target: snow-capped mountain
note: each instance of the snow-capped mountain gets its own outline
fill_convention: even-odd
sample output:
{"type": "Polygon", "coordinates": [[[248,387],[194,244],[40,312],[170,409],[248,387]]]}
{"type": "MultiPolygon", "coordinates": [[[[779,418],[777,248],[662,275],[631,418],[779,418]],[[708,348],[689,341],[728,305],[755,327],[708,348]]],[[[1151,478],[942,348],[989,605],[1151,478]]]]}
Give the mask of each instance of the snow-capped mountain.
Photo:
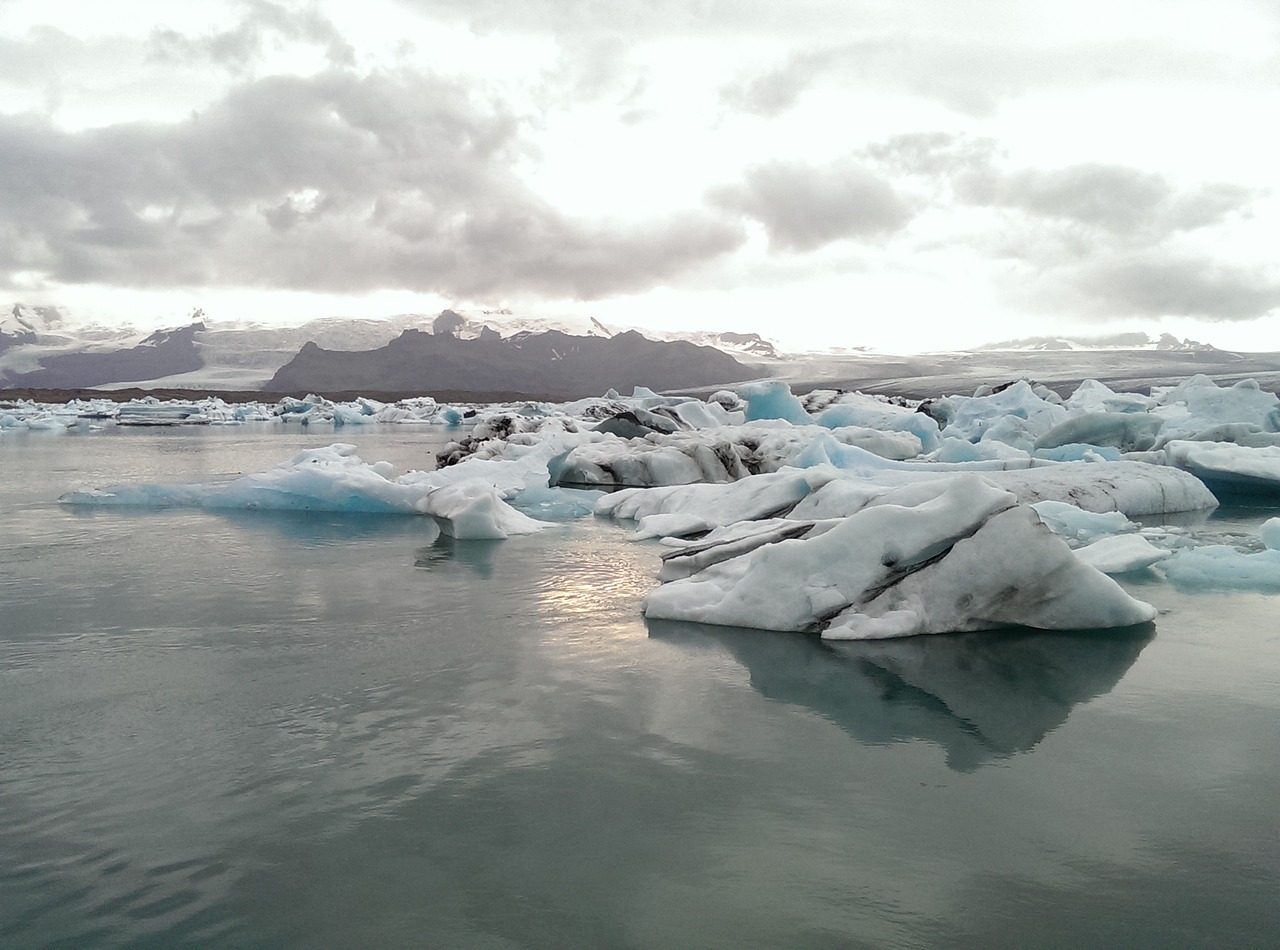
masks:
{"type": "Polygon", "coordinates": [[[506,339],[521,333],[538,333],[554,330],[576,336],[609,338],[628,331],[638,332],[650,340],[672,342],[679,341],[714,347],[730,354],[757,359],[775,359],[780,355],[775,344],[756,333],[722,332],[697,330],[683,331],[663,331],[640,327],[608,325],[593,317],[561,316],[532,318],[519,316],[507,309],[491,310],[460,310],[448,309],[440,313],[431,324],[434,333],[448,332],[461,339],[493,338],[493,333],[506,339]]]}
{"type": "MultiPolygon", "coordinates": [[[[436,314],[402,314],[381,319],[331,317],[313,320],[297,326],[275,327],[243,321],[214,321],[195,310],[187,325],[147,334],[131,327],[107,328],[80,325],[59,308],[14,305],[0,310],[0,388],[35,388],[64,389],[129,386],[254,391],[262,389],[308,345],[327,352],[364,353],[381,349],[410,331],[433,337],[490,343],[556,333],[576,338],[610,340],[635,329],[608,326],[590,317],[531,318],[503,310],[446,310],[436,314]]],[[[755,334],[640,332],[644,339],[658,343],[692,343],[756,361],[777,357],[773,345],[755,334]]],[[[699,376],[697,370],[685,374],[691,381],[699,376]]],[[[477,379],[491,377],[477,369],[477,379]]]]}
{"type": "Polygon", "coordinates": [[[986,344],[975,349],[985,351],[1063,351],[1138,350],[1196,352],[1215,351],[1215,346],[1187,339],[1180,340],[1166,332],[1155,338],[1143,332],[1126,332],[1093,337],[1061,337],[1039,336],[986,344]]]}
{"type": "Polygon", "coordinates": [[[13,346],[42,342],[64,341],[70,339],[63,330],[64,314],[56,307],[33,307],[19,304],[0,309],[0,352],[13,346]]]}

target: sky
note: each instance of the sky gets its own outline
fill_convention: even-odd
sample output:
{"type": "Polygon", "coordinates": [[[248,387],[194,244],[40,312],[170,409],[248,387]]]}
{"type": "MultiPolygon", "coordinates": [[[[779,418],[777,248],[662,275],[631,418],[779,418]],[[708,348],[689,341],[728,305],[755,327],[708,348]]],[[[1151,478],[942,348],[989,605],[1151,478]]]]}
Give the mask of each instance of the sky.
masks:
{"type": "Polygon", "coordinates": [[[1245,350],[1280,350],[1280,4],[1275,0],[1079,0],[1071,4],[1033,0],[424,0],[220,0],[83,2],[0,0],[0,301],[61,306],[80,319],[147,327],[180,325],[198,306],[210,320],[291,324],[310,318],[507,308],[523,315],[588,315],[616,325],[758,332],[790,349],[852,347],[915,353],[1039,335],[1092,336],[1143,329],[1245,350]]]}

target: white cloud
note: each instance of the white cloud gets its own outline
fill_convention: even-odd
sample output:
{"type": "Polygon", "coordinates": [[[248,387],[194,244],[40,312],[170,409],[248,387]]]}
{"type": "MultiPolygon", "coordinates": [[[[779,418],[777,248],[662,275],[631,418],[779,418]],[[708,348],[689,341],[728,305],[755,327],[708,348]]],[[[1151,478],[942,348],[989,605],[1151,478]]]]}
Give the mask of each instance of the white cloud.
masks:
{"type": "Polygon", "coordinates": [[[0,4],[0,276],[0,294],[101,292],[222,295],[291,293],[332,313],[371,299],[519,301],[533,310],[587,300],[603,316],[654,309],[693,323],[731,314],[737,328],[808,339],[855,331],[869,337],[913,320],[911,340],[1026,335],[995,330],[1021,320],[1099,322],[1141,319],[1246,325],[1275,308],[1276,274],[1267,256],[1280,238],[1271,116],[1280,111],[1280,59],[1275,5],[1233,0],[1211,7],[1189,0],[1089,0],[1063,9],[1009,0],[903,3],[751,0],[465,0],[229,0],[197,4],[85,6],[6,0],[0,4]],[[888,317],[829,329],[817,315],[839,310],[888,317]]]}

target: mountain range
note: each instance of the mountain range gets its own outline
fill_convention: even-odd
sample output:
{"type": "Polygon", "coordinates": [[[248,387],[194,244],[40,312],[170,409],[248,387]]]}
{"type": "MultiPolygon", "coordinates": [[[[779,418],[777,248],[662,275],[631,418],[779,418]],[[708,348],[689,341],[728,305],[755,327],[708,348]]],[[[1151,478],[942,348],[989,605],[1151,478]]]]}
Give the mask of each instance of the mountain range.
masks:
{"type": "Polygon", "coordinates": [[[692,332],[655,339],[632,330],[615,332],[594,319],[529,320],[504,311],[460,312],[449,309],[434,315],[407,314],[385,319],[327,318],[292,327],[272,327],[243,323],[211,323],[197,310],[187,325],[143,335],[132,329],[78,326],[58,308],[17,305],[0,309],[0,389],[157,388],[277,392],[391,392],[520,393],[572,397],[643,385],[665,388],[687,388],[739,381],[763,374],[750,360],[778,356],[772,344],[755,333],[692,332]]]}
{"type": "Polygon", "coordinates": [[[457,399],[523,395],[569,398],[636,386],[709,392],[730,383],[768,375],[787,381],[797,393],[816,388],[860,389],[870,393],[922,397],[942,392],[972,392],[976,386],[1032,378],[1066,393],[1085,377],[1097,378],[1116,388],[1140,389],[1203,373],[1225,383],[1253,377],[1268,388],[1280,387],[1280,354],[1236,353],[1194,341],[1134,332],[1089,338],[1039,337],[1011,340],[963,351],[894,356],[856,349],[786,355],[758,334],[697,331],[664,334],[612,328],[590,318],[532,319],[501,310],[404,314],[383,319],[325,318],[289,328],[208,320],[197,310],[185,325],[145,334],[131,328],[84,326],[56,307],[0,307],[0,391],[106,389],[189,390],[248,393],[448,394],[457,399]]]}

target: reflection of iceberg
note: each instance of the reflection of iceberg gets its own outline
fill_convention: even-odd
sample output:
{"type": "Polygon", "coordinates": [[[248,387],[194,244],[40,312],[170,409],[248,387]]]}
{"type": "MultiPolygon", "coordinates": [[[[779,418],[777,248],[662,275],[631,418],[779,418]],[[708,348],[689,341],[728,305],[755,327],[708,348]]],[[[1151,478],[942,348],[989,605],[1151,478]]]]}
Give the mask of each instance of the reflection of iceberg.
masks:
{"type": "Polygon", "coordinates": [[[944,748],[950,768],[969,772],[991,759],[1030,750],[1066,720],[1073,706],[1111,691],[1155,634],[1151,624],[1103,634],[1083,632],[989,632],[878,641],[832,643],[812,636],[649,620],[650,636],[693,646],[713,642],[727,649],[748,671],[752,686],[770,700],[813,709],[865,744],[885,744],[924,739],[944,748]]]}
{"type": "Polygon", "coordinates": [[[477,577],[487,580],[493,576],[494,570],[493,560],[499,543],[495,540],[460,541],[440,530],[430,545],[418,549],[415,554],[414,566],[419,569],[434,570],[453,564],[458,564],[474,572],[477,577]]]}

